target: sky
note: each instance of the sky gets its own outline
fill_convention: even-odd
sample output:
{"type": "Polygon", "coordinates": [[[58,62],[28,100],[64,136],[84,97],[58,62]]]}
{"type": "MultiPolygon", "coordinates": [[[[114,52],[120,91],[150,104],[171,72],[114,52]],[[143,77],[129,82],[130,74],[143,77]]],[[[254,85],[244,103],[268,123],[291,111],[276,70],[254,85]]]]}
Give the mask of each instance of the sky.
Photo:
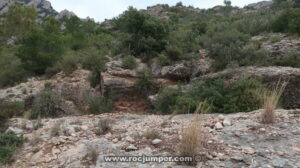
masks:
{"type": "MultiPolygon", "coordinates": [[[[49,0],[55,10],[60,11],[66,9],[73,12],[81,18],[89,17],[95,19],[95,21],[101,22],[106,19],[110,19],[119,15],[123,12],[130,6],[140,9],[145,9],[149,6],[152,6],[158,4],[164,4],[175,5],[179,0],[49,0]]],[[[183,4],[187,6],[191,5],[195,7],[202,8],[209,8],[213,7],[217,5],[222,5],[224,0],[181,0],[183,4]]],[[[258,2],[263,0],[232,0],[232,5],[235,6],[243,7],[248,4],[258,2]]]]}

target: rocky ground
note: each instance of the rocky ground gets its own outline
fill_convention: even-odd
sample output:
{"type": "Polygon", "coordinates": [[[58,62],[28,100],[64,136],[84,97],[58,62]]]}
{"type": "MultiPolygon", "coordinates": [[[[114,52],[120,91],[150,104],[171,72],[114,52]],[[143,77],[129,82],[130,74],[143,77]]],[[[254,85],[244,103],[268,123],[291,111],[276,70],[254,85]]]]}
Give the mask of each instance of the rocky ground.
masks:
{"type": "MultiPolygon", "coordinates": [[[[111,113],[113,114],[92,115],[67,117],[56,119],[44,119],[39,122],[16,118],[11,120],[9,130],[28,138],[27,142],[15,157],[15,162],[11,165],[7,165],[6,168],[51,167],[63,168],[100,167],[168,167],[179,168],[184,166],[173,163],[149,163],[145,164],[139,163],[112,163],[104,162],[104,156],[173,156],[179,155],[178,150],[178,145],[180,141],[182,128],[193,119],[193,115],[162,116],[158,115],[139,115],[124,113],[111,113]],[[99,129],[98,122],[108,119],[113,129],[99,135],[99,129]],[[160,134],[152,137],[152,139],[147,139],[149,130],[158,132],[160,134]]],[[[259,122],[260,110],[249,113],[240,113],[227,115],[207,114],[203,116],[204,125],[207,131],[206,136],[207,147],[211,150],[205,152],[205,162],[198,163],[197,167],[280,167],[285,168],[289,167],[294,168],[300,167],[300,110],[276,110],[277,119],[274,125],[264,125],[259,122]]]]}

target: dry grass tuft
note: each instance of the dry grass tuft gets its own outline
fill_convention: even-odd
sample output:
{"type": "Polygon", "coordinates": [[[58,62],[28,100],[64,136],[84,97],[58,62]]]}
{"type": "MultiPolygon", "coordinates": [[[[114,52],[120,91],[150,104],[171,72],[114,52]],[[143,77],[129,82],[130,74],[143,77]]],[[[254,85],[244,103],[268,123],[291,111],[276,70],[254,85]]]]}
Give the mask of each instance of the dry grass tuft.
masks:
{"type": "Polygon", "coordinates": [[[288,82],[284,81],[282,82],[279,80],[274,88],[270,90],[263,89],[259,91],[259,95],[261,95],[262,101],[262,107],[264,110],[261,116],[261,122],[265,124],[269,124],[274,123],[275,119],[275,113],[274,111],[278,106],[280,98],[285,89],[286,85],[287,87],[288,82]]]}
{"type": "Polygon", "coordinates": [[[89,144],[88,146],[87,144],[87,151],[88,151],[84,159],[85,161],[86,162],[90,164],[96,165],[100,151],[98,149],[97,145],[93,144],[89,144]]]}
{"type": "MultiPolygon", "coordinates": [[[[203,149],[205,141],[205,132],[203,126],[203,118],[202,114],[206,113],[210,110],[204,106],[206,104],[201,102],[198,106],[194,114],[194,119],[189,123],[187,127],[183,128],[182,133],[182,138],[179,146],[180,156],[190,157],[194,157],[200,154],[203,149]]],[[[187,162],[183,164],[190,165],[194,165],[198,164],[194,161],[192,162],[187,162]]]]}
{"type": "Polygon", "coordinates": [[[111,125],[113,121],[109,119],[105,119],[107,118],[99,120],[98,124],[96,128],[97,128],[95,134],[99,136],[101,135],[105,135],[107,133],[112,130],[112,126],[111,125]]]}
{"type": "Polygon", "coordinates": [[[156,130],[154,129],[148,129],[148,130],[144,132],[143,136],[147,139],[160,139],[161,137],[160,133],[156,130]]]}

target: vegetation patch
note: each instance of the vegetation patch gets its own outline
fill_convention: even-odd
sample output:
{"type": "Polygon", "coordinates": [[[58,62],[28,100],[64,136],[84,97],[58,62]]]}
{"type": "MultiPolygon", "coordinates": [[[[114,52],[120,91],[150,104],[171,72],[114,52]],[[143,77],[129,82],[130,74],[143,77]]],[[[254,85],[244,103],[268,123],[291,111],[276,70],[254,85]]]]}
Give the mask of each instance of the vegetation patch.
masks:
{"type": "Polygon", "coordinates": [[[170,88],[166,88],[160,91],[156,101],[154,102],[156,110],[163,114],[168,114],[172,113],[176,111],[180,113],[193,113],[196,109],[198,102],[203,101],[207,101],[207,103],[210,107],[210,111],[216,113],[230,113],[243,111],[246,112],[254,110],[259,108],[260,104],[259,98],[256,94],[256,90],[263,87],[259,79],[248,79],[245,78],[234,81],[227,84],[223,80],[215,79],[204,79],[194,84],[189,88],[184,90],[180,88],[176,89],[170,88]]]}
{"type": "Polygon", "coordinates": [[[1,133],[0,136],[0,163],[2,164],[6,164],[12,162],[12,157],[16,152],[22,145],[25,141],[25,138],[16,136],[16,135],[9,133],[1,133]]]}

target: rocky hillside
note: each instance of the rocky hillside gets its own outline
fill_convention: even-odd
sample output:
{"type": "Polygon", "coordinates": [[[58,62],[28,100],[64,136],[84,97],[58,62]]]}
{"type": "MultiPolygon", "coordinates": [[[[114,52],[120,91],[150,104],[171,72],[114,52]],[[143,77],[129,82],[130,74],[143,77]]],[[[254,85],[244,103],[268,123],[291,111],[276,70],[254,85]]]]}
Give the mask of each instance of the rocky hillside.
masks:
{"type": "Polygon", "coordinates": [[[92,20],[82,20],[66,10],[60,13],[56,12],[46,0],[26,0],[18,1],[21,5],[9,15],[4,15],[16,1],[10,0],[0,1],[0,27],[4,28],[0,35],[12,37],[13,43],[0,42],[0,168],[26,168],[53,167],[60,168],[159,167],[163,168],[204,167],[228,168],[237,167],[296,168],[300,167],[300,41],[299,23],[300,11],[295,3],[278,5],[278,1],[265,1],[249,5],[243,8],[233,7],[229,3],[209,9],[201,9],[185,6],[178,2],[176,6],[156,5],[141,11],[131,7],[118,17],[104,22],[100,25],[92,20]],[[181,156],[197,156],[198,162],[183,162],[173,161],[160,163],[156,162],[143,163],[137,162],[105,162],[106,156],[181,156]],[[32,21],[33,16],[23,6],[36,8],[40,17],[55,16],[38,24],[32,21]],[[17,14],[20,10],[24,11],[24,17],[17,14]],[[12,22],[15,17],[21,22],[12,22]],[[68,17],[64,20],[54,19],[68,17]]]}
{"type": "MultiPolygon", "coordinates": [[[[145,164],[134,162],[125,163],[104,161],[104,156],[178,156],[178,146],[182,130],[192,119],[194,115],[180,115],[170,118],[170,116],[148,115],[136,115],[125,113],[114,113],[116,114],[91,115],[76,117],[65,117],[57,119],[44,119],[40,121],[41,125],[37,126],[37,123],[26,119],[12,119],[8,130],[27,137],[28,141],[14,159],[16,160],[13,164],[6,167],[19,167],[25,168],[29,167],[36,168],[41,167],[45,168],[56,167],[73,168],[86,167],[103,168],[116,167],[159,167],[163,168],[168,167],[176,168],[183,167],[173,162],[156,163],[152,162],[145,164]],[[104,133],[99,132],[101,125],[97,124],[109,119],[110,130],[104,133]]],[[[277,119],[276,124],[267,126],[260,123],[259,119],[262,111],[260,110],[248,113],[240,113],[228,115],[221,115],[211,114],[203,116],[206,133],[205,137],[207,143],[206,152],[202,153],[202,161],[196,166],[200,168],[219,167],[272,167],[283,168],[288,167],[295,168],[300,166],[300,148],[299,144],[300,134],[300,111],[290,110],[276,110],[277,119]]]]}
{"type": "Polygon", "coordinates": [[[37,11],[40,18],[43,18],[49,16],[53,16],[59,19],[66,17],[74,16],[75,15],[74,13],[67,10],[64,10],[60,12],[57,12],[57,11],[53,9],[50,2],[46,0],[16,0],[18,1],[12,0],[2,0],[0,3],[0,15],[8,12],[10,7],[11,6],[15,4],[16,2],[22,5],[29,7],[34,7],[37,11]]]}

